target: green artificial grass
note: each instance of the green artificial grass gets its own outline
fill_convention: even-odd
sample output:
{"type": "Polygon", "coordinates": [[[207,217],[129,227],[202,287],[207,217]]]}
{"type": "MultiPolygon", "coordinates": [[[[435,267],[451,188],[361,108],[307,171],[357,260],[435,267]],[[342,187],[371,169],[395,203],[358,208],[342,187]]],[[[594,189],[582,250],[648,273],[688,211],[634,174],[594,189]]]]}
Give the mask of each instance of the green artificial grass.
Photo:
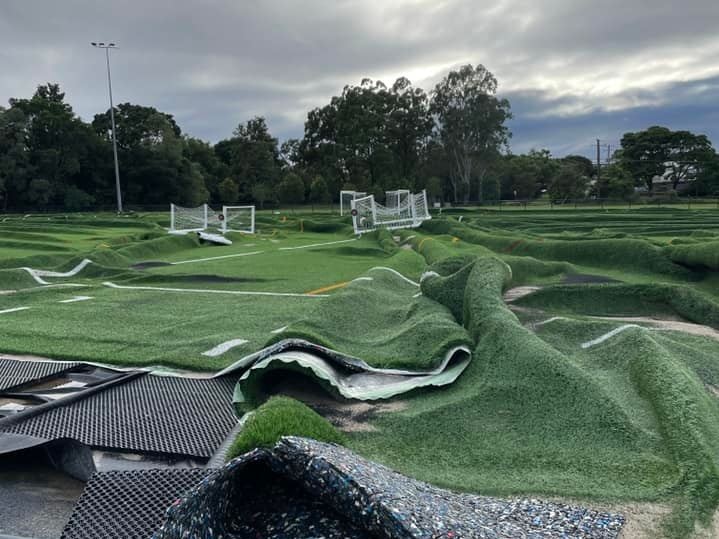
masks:
{"type": "Polygon", "coordinates": [[[456,322],[450,311],[442,305],[423,296],[414,297],[420,289],[387,270],[375,270],[366,273],[363,277],[371,280],[356,280],[339,292],[314,305],[304,318],[291,324],[285,331],[273,339],[301,338],[362,359],[374,367],[422,370],[428,370],[438,367],[450,349],[462,345],[471,347],[472,343],[466,330],[456,322]]]}
{"type": "Polygon", "coordinates": [[[346,444],[346,437],[338,431],[324,418],[303,403],[287,397],[272,397],[253,412],[244,425],[240,433],[231,446],[227,456],[230,459],[256,448],[271,448],[284,436],[297,436],[310,438],[321,441],[342,444],[346,444]]]}
{"type": "MultiPolygon", "coordinates": [[[[252,236],[232,235],[232,247],[201,245],[193,236],[171,237],[163,233],[167,214],[151,214],[119,219],[109,215],[14,217],[0,223],[0,232],[7,231],[0,252],[0,290],[22,290],[0,296],[0,311],[28,305],[29,309],[0,315],[1,351],[132,365],[161,365],[215,371],[267,344],[288,336],[306,338],[383,367],[430,368],[448,347],[462,343],[473,349],[473,360],[456,383],[446,388],[418,390],[400,397],[396,410],[368,417],[368,430],[346,435],[350,447],[409,475],[454,489],[498,495],[539,495],[620,502],[638,500],[668,503],[674,507],[663,528],[667,537],[688,537],[697,522],[706,524],[719,503],[719,344],[714,338],[632,326],[593,346],[581,347],[627,323],[592,316],[678,317],[719,329],[719,276],[715,259],[719,237],[719,211],[653,208],[582,210],[450,211],[417,229],[374,233],[355,240],[348,229],[351,220],[324,212],[257,212],[258,233],[252,236]],[[68,271],[86,256],[96,262],[72,278],[48,278],[52,283],[82,285],[75,288],[40,288],[20,266],[68,271]],[[526,284],[542,285],[542,289],[507,306],[501,296],[507,288],[526,284]],[[249,341],[215,358],[201,353],[231,338],[249,341]],[[329,297],[237,296],[229,291],[313,293],[329,297]],[[420,289],[387,272],[370,269],[386,265],[415,281],[428,270],[420,289]],[[622,282],[590,284],[566,284],[588,275],[622,282]],[[156,289],[113,289],[104,281],[156,289]],[[80,294],[93,299],[76,303],[58,303],[80,294]]],[[[297,404],[279,406],[264,420],[259,407],[246,429],[255,417],[264,427],[238,452],[276,440],[281,434],[322,435],[294,429],[297,404]]]]}
{"type": "Polygon", "coordinates": [[[655,315],[680,316],[693,322],[719,328],[719,303],[700,291],[688,285],[660,284],[588,284],[580,286],[570,285],[561,285],[549,286],[517,300],[516,304],[524,306],[545,309],[560,313],[574,313],[598,316],[651,316],[655,315]]]}
{"type": "Polygon", "coordinates": [[[719,241],[706,241],[704,242],[695,242],[691,244],[683,245],[673,245],[667,248],[667,252],[670,259],[677,263],[687,266],[702,269],[703,268],[716,271],[719,270],[719,241]]]}

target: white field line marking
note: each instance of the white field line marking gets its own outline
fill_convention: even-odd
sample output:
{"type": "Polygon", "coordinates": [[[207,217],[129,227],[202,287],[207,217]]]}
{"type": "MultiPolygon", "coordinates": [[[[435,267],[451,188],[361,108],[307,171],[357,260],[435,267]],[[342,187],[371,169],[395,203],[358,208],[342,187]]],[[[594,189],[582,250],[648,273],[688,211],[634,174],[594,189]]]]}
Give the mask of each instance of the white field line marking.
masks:
{"type": "Polygon", "coordinates": [[[368,271],[388,271],[403,279],[405,281],[419,288],[420,284],[404,276],[396,270],[386,267],[380,266],[378,267],[373,267],[368,271]]]}
{"type": "Polygon", "coordinates": [[[219,256],[199,259],[195,259],[179,261],[169,263],[172,265],[184,264],[217,260],[229,258],[238,257],[249,256],[259,254],[265,251],[254,251],[256,252],[251,252],[219,256]]]}
{"type": "Polygon", "coordinates": [[[416,298],[422,296],[422,292],[419,292],[415,294],[411,297],[416,298]]]}
{"type": "Polygon", "coordinates": [[[40,284],[45,285],[51,284],[41,278],[44,277],[58,277],[58,278],[74,276],[87,266],[93,262],[88,259],[84,259],[73,269],[67,272],[60,272],[44,270],[39,270],[27,267],[19,268],[28,272],[34,280],[40,284]]]}
{"type": "Polygon", "coordinates": [[[191,293],[219,294],[257,296],[295,297],[318,298],[328,297],[327,295],[317,294],[314,295],[301,293],[290,293],[268,292],[224,290],[210,289],[198,289],[140,286],[134,286],[120,285],[110,282],[104,282],[103,285],[111,288],[133,290],[160,291],[172,292],[191,293]]]}
{"type": "Polygon", "coordinates": [[[359,278],[352,279],[351,283],[352,282],[361,281],[371,281],[375,280],[371,277],[357,277],[359,278]]]}
{"type": "Polygon", "coordinates": [[[87,296],[76,296],[73,298],[64,300],[60,300],[59,303],[71,303],[89,300],[94,298],[93,297],[87,296]]]}
{"type": "Polygon", "coordinates": [[[0,310],[0,314],[3,314],[15,312],[22,311],[30,309],[30,307],[15,307],[17,308],[13,308],[2,310],[0,310]]]}
{"type": "Polygon", "coordinates": [[[354,238],[352,239],[335,241],[329,242],[312,244],[300,246],[292,247],[282,247],[277,250],[292,250],[308,248],[330,245],[349,242],[356,241],[358,239],[354,238]]]}
{"type": "Polygon", "coordinates": [[[216,346],[211,349],[206,351],[202,353],[203,356],[214,357],[218,356],[223,354],[232,348],[245,344],[250,341],[242,339],[232,339],[234,340],[227,341],[216,346]]]}
{"type": "Polygon", "coordinates": [[[619,327],[595,339],[581,344],[581,349],[586,349],[602,343],[620,333],[628,329],[635,328],[646,329],[641,326],[634,324],[627,324],[619,327]]]}
{"type": "Polygon", "coordinates": [[[287,328],[287,326],[282,326],[284,327],[281,327],[271,331],[271,333],[276,334],[278,334],[284,332],[287,328]]]}
{"type": "Polygon", "coordinates": [[[560,320],[569,320],[565,317],[561,316],[555,316],[543,321],[535,323],[534,326],[539,327],[537,326],[542,326],[549,323],[560,320]]]}

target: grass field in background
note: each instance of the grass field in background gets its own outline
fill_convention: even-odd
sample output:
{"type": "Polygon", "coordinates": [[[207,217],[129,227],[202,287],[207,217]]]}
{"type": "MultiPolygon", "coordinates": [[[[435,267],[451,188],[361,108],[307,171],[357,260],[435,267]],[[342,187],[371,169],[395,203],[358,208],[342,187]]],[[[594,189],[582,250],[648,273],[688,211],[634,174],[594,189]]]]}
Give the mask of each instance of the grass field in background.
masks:
{"type": "MultiPolygon", "coordinates": [[[[668,537],[687,537],[697,522],[706,523],[719,504],[719,284],[719,211],[645,207],[637,209],[488,211],[448,210],[419,229],[369,235],[356,240],[348,221],[330,213],[258,212],[256,236],[232,235],[233,246],[202,246],[194,236],[177,237],[166,234],[167,216],[158,213],[118,218],[108,215],[16,217],[0,220],[0,336],[1,351],[133,365],[162,365],[214,371],[284,336],[302,337],[383,366],[429,368],[450,345],[463,344],[474,350],[472,363],[453,386],[402,395],[392,410],[367,416],[367,428],[342,437],[352,449],[415,477],[455,489],[499,495],[530,494],[616,501],[660,501],[674,507],[663,528],[668,537]],[[44,278],[54,286],[43,286],[21,267],[67,272],[87,257],[95,262],[73,276],[44,278]],[[248,342],[212,357],[202,353],[235,338],[248,342]],[[519,286],[535,286],[534,292],[507,303],[502,294],[519,286]],[[61,304],[82,295],[92,299],[61,304]],[[437,273],[416,284],[428,270],[437,273]],[[373,267],[394,268],[401,276],[373,267]],[[294,295],[241,295],[237,292],[294,295]]],[[[258,436],[247,436],[241,447],[305,428],[332,433],[295,405],[272,406],[258,420],[258,436]],[[286,422],[267,420],[287,410],[286,422]]]]}

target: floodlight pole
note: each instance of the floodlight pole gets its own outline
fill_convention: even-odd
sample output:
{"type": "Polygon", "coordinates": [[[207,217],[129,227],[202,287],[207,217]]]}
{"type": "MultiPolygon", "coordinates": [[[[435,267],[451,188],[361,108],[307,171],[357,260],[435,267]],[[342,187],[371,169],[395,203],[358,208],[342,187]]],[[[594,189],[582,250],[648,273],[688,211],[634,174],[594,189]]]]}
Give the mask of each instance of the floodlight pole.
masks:
{"type": "Polygon", "coordinates": [[[112,93],[109,51],[112,48],[117,48],[114,43],[110,43],[106,44],[101,42],[93,42],[90,44],[94,47],[104,49],[106,54],[106,58],[108,81],[112,134],[112,138],[114,161],[114,165],[116,185],[117,209],[118,214],[123,212],[118,160],[116,134],[116,129],[114,115],[114,109],[112,93]]]}

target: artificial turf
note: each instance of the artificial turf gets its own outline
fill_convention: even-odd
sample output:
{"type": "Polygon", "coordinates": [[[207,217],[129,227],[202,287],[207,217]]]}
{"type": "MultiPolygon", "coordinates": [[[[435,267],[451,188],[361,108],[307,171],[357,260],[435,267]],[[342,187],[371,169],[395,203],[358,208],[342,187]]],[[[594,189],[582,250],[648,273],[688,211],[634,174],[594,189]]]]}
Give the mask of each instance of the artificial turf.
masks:
{"type": "Polygon", "coordinates": [[[271,448],[276,444],[282,436],[298,436],[310,438],[321,441],[342,444],[346,443],[346,437],[334,427],[325,419],[303,403],[287,397],[276,396],[271,398],[255,410],[246,421],[240,433],[231,446],[227,458],[232,458],[258,447],[271,448]]]}
{"type": "MultiPolygon", "coordinates": [[[[355,241],[348,229],[349,220],[327,215],[258,213],[258,235],[234,237],[233,247],[202,246],[194,237],[168,237],[161,229],[165,216],[7,219],[0,227],[12,233],[0,247],[0,290],[20,290],[0,297],[0,311],[28,305],[28,310],[0,314],[2,351],[129,364],[160,364],[197,369],[215,370],[283,336],[304,337],[381,366],[429,368],[448,346],[462,342],[473,349],[473,360],[458,381],[450,387],[412,392],[394,411],[368,417],[368,429],[347,434],[347,443],[359,452],[413,476],[455,489],[499,495],[534,494],[620,501],[648,500],[672,503],[674,510],[663,527],[667,537],[687,537],[697,522],[706,523],[719,504],[719,341],[710,337],[632,326],[591,347],[581,347],[627,323],[593,317],[676,317],[719,329],[719,280],[716,257],[719,234],[719,212],[712,210],[641,209],[637,211],[457,211],[415,230],[378,233],[355,241]],[[67,271],[85,257],[97,262],[73,278],[51,279],[53,283],[84,285],[73,289],[40,287],[21,266],[67,271]],[[237,337],[249,342],[218,357],[202,356],[202,351],[237,337]],[[508,288],[531,284],[542,288],[507,305],[501,296],[508,288]],[[235,296],[228,291],[315,293],[329,297],[235,296]],[[390,267],[416,282],[427,269],[437,273],[422,280],[421,289],[373,266],[390,267]],[[81,294],[93,299],[69,304],[58,302],[81,294]],[[103,282],[141,288],[109,288],[103,282]]],[[[293,419],[299,413],[277,405],[277,426],[266,438],[294,432],[293,419]]]]}

